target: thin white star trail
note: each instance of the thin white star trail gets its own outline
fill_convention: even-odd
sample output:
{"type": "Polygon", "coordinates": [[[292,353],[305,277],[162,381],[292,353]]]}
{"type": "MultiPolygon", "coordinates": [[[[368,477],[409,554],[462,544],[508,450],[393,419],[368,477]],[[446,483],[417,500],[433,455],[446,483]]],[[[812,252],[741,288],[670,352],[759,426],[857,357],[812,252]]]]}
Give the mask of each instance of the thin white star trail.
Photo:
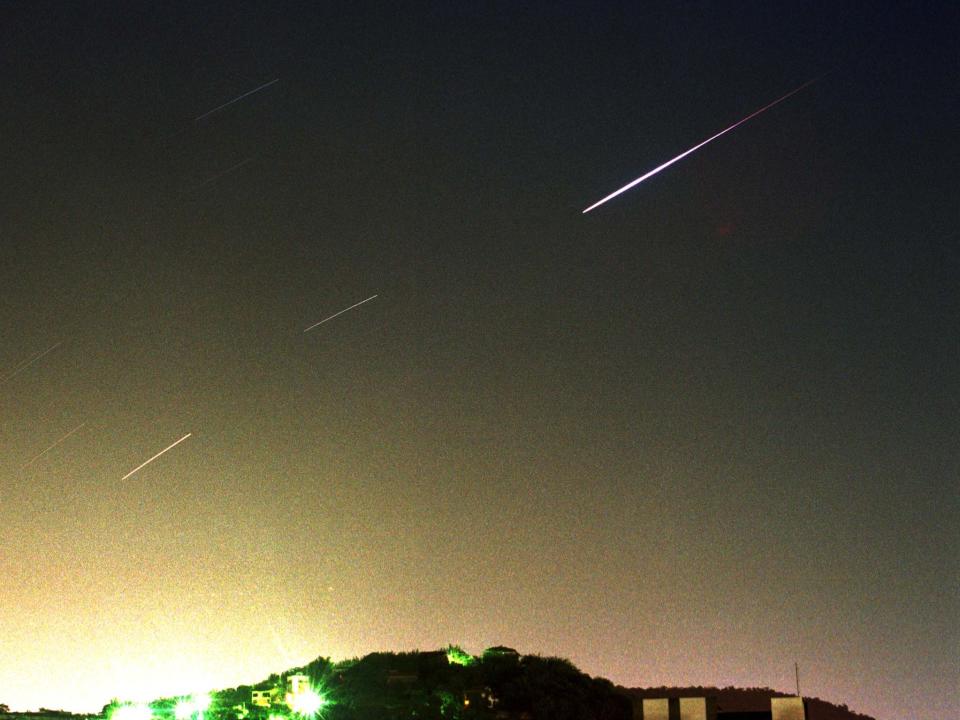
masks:
{"type": "Polygon", "coordinates": [[[57,342],[56,344],[24,361],[19,364],[10,372],[0,380],[0,385],[11,379],[38,361],[43,357],[62,344],[62,342],[57,342]]]}
{"type": "Polygon", "coordinates": [[[249,163],[255,158],[249,157],[209,178],[198,185],[185,192],[195,192],[229,174],[239,169],[249,163]]]}
{"type": "Polygon", "coordinates": [[[187,433],[186,435],[159,452],[146,461],[129,472],[120,479],[125,480],[158,458],[165,453],[184,441],[192,435],[192,433],[187,433]]]}
{"type": "Polygon", "coordinates": [[[346,308],[304,329],[303,333],[305,333],[335,318],[340,315],[365,303],[379,296],[375,295],[368,298],[346,308]]]}
{"type": "Polygon", "coordinates": [[[583,210],[581,214],[585,214],[632,188],[682,159],[716,139],[731,131],[742,124],[780,103],[817,81],[819,77],[805,83],[792,91],[759,109],[742,119],[677,156],[653,169],[583,210]]]}
{"type": "Polygon", "coordinates": [[[44,450],[36,455],[21,466],[21,470],[26,468],[38,460],[63,442],[79,430],[84,427],[85,423],[82,423],[61,437],[44,450]]]}
{"type": "Polygon", "coordinates": [[[195,118],[193,122],[197,122],[219,111],[224,109],[237,102],[247,97],[263,90],[280,81],[279,78],[277,78],[243,94],[242,94],[231,100],[218,106],[207,112],[195,118]]]}

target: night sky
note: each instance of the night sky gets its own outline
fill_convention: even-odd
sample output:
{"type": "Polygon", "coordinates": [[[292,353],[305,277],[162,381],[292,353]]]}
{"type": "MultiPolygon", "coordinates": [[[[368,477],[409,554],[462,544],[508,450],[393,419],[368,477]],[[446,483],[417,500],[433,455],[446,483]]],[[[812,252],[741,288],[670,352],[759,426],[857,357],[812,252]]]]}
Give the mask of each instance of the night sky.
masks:
{"type": "Polygon", "coordinates": [[[96,711],[113,696],[145,698],[250,682],[314,658],[460,644],[472,652],[494,644],[569,658],[585,671],[626,685],[697,684],[792,687],[796,660],[803,691],[888,720],[960,717],[960,144],[955,3],[914,3],[891,14],[886,3],[742,2],[532,4],[440,2],[392,8],[352,3],[13,2],[0,9],[0,703],[96,711]],[[588,215],[580,212],[601,197],[813,78],[811,86],[588,215]],[[130,477],[124,475],[189,432],[193,435],[130,477]],[[377,297],[305,333],[303,329],[373,295],[377,297]],[[278,78],[276,82],[203,118],[211,110],[278,78]]]}

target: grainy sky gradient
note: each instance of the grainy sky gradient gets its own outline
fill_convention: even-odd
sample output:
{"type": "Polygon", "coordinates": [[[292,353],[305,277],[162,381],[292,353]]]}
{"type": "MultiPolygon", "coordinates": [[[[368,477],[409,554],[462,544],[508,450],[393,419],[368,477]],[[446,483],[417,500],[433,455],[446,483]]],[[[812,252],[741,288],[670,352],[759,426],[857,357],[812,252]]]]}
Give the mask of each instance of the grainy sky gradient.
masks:
{"type": "Polygon", "coordinates": [[[523,651],[567,656],[586,671],[628,685],[731,684],[791,689],[797,660],[804,691],[888,720],[960,716],[960,671],[960,271],[956,19],[950,2],[884,15],[865,3],[787,2],[544,5],[432,3],[400,10],[314,3],[5,2],[0,12],[0,569],[0,703],[96,711],[113,696],[146,697],[249,682],[321,654],[339,658],[381,650],[508,644],[523,651]],[[823,80],[585,217],[583,207],[831,67],[823,80]],[[124,482],[124,474],[189,431],[191,437],[124,482]],[[201,120],[194,118],[277,77],[279,82],[201,120]],[[302,329],[375,293],[379,297],[305,334],[302,329]],[[58,342],[57,348],[6,381],[6,372],[58,342]],[[24,469],[24,464],[82,422],[84,427],[24,469]]]}

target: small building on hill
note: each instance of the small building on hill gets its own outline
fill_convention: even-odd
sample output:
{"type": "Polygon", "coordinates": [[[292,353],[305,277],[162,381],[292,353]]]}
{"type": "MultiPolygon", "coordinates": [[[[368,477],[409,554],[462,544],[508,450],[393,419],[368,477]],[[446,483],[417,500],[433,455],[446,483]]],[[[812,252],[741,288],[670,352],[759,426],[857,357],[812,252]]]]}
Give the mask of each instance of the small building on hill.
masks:
{"type": "Polygon", "coordinates": [[[504,646],[496,646],[485,649],[482,655],[484,659],[519,659],[519,655],[518,651],[512,648],[504,646]]]}
{"type": "Polygon", "coordinates": [[[634,702],[634,720],[718,720],[716,699],[712,697],[672,697],[670,698],[644,698],[639,702],[634,702]]]}
{"type": "Polygon", "coordinates": [[[288,707],[295,708],[298,704],[302,696],[311,691],[309,676],[302,674],[293,674],[286,677],[286,687],[285,700],[288,707]]]}
{"type": "Polygon", "coordinates": [[[253,689],[251,692],[251,705],[258,707],[269,708],[274,704],[279,693],[275,687],[264,689],[253,689]]]}
{"type": "Polygon", "coordinates": [[[407,671],[392,669],[387,672],[386,681],[388,686],[392,685],[396,686],[411,685],[417,683],[419,679],[418,673],[414,671],[407,671]]]}

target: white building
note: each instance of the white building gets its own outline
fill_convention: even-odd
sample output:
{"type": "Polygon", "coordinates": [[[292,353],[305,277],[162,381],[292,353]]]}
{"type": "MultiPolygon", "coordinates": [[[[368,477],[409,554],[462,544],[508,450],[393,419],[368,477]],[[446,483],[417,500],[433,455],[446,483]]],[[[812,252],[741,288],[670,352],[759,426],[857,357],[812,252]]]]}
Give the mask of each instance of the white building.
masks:
{"type": "Polygon", "coordinates": [[[680,720],[708,720],[708,706],[706,697],[681,697],[679,700],[679,712],[680,720]]]}
{"type": "Polygon", "coordinates": [[[665,698],[644,698],[642,701],[642,720],[670,720],[669,707],[669,699],[665,698]]]}
{"type": "Polygon", "coordinates": [[[253,689],[251,695],[251,702],[252,706],[269,708],[274,703],[278,693],[277,688],[270,688],[261,690],[253,689]]]}
{"type": "Polygon", "coordinates": [[[771,698],[771,720],[805,720],[805,710],[802,697],[796,696],[787,697],[771,698]]]}
{"type": "Polygon", "coordinates": [[[286,683],[286,694],[285,699],[288,706],[294,706],[300,696],[311,689],[308,675],[297,674],[287,676],[286,683]]]}

